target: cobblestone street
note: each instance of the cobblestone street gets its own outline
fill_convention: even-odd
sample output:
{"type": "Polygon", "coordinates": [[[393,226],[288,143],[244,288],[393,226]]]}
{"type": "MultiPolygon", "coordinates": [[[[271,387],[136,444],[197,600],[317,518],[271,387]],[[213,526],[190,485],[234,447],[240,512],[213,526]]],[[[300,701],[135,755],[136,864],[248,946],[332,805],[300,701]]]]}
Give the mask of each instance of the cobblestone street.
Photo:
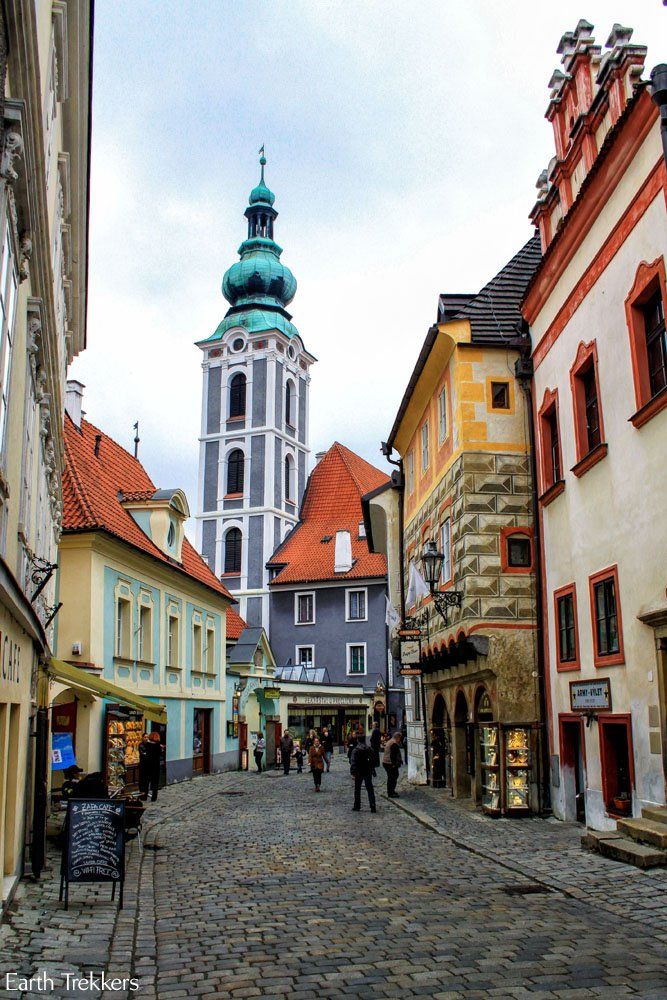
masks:
{"type": "MultiPolygon", "coordinates": [[[[345,760],[339,758],[316,796],[309,775],[230,773],[169,787],[149,811],[143,852],[135,843],[130,850],[125,909],[117,915],[106,888],[74,887],[68,914],[57,904],[57,881],[52,876],[37,886],[26,882],[0,937],[0,967],[33,978],[42,970],[62,985],[65,972],[89,970],[140,979],[139,997],[181,998],[195,996],[300,998],[369,997],[664,997],[667,993],[665,910],[667,876],[661,871],[644,873],[580,851],[580,829],[542,820],[492,821],[446,800],[442,792],[403,786],[396,804],[380,797],[377,815],[352,813],[350,781],[345,760]]],[[[58,984],[55,990],[0,991],[1,997],[83,996],[58,984]]]]}

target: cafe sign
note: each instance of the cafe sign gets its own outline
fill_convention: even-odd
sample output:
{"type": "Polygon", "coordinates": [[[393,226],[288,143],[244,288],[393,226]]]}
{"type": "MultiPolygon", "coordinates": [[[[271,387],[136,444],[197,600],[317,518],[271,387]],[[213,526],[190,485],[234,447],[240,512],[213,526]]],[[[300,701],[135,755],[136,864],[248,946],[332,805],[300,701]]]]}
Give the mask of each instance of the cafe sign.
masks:
{"type": "Polygon", "coordinates": [[[587,712],[596,711],[611,711],[612,704],[610,682],[609,678],[599,678],[592,681],[576,681],[570,682],[570,700],[571,710],[587,712]]]}
{"type": "Polygon", "coordinates": [[[419,641],[408,641],[402,640],[400,647],[400,660],[402,666],[414,666],[420,664],[421,653],[419,641]]]}

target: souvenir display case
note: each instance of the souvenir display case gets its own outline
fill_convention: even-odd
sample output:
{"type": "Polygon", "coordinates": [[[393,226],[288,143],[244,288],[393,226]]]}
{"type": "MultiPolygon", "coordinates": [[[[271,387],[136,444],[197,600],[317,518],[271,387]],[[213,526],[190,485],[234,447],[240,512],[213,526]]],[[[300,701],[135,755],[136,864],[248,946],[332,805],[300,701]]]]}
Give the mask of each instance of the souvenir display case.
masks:
{"type": "Polygon", "coordinates": [[[530,793],[532,764],[531,731],[529,726],[506,726],[503,731],[504,755],[504,812],[513,813],[530,812],[530,793]]]}
{"type": "Polygon", "coordinates": [[[139,747],[144,731],[144,719],[140,712],[123,708],[119,706],[108,706],[106,717],[106,780],[111,794],[117,794],[124,789],[138,785],[139,771],[139,747]]]}
{"type": "Polygon", "coordinates": [[[482,787],[482,805],[484,812],[494,815],[501,815],[501,766],[499,736],[499,726],[493,722],[479,725],[480,755],[480,763],[482,787]]]}

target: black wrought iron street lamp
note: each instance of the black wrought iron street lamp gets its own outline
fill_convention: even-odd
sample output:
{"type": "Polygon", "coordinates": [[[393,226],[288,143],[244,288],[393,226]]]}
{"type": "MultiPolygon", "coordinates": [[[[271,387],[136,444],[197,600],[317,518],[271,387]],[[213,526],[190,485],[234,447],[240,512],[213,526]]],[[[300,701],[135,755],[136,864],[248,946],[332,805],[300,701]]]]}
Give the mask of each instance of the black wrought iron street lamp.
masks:
{"type": "Polygon", "coordinates": [[[437,589],[441,575],[444,558],[444,554],[438,551],[436,544],[433,540],[428,540],[421,558],[425,581],[428,585],[435,607],[446,627],[448,623],[448,607],[461,607],[462,592],[455,590],[441,591],[437,589]]]}

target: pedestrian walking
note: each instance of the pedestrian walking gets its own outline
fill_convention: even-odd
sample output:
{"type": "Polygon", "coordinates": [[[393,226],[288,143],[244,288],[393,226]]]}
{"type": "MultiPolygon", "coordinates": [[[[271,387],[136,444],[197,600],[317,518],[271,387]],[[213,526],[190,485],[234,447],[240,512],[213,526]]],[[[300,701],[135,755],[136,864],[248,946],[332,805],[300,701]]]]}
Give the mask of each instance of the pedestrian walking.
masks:
{"type": "Polygon", "coordinates": [[[295,755],[297,767],[297,773],[302,773],[303,767],[304,754],[302,749],[300,743],[296,742],[295,745],[295,755]]]}
{"type": "Polygon", "coordinates": [[[285,731],[280,740],[281,760],[282,760],[284,775],[289,775],[291,762],[291,757],[293,750],[294,742],[288,730],[285,731]]]}
{"type": "Polygon", "coordinates": [[[356,744],[351,755],[350,771],[354,779],[354,800],[353,811],[360,811],[361,805],[361,791],[362,783],[366,788],[371,813],[376,813],[376,805],[373,781],[375,775],[374,760],[374,755],[371,747],[366,744],[365,735],[361,730],[357,734],[356,744]]]}
{"type": "Polygon", "coordinates": [[[349,736],[348,740],[347,753],[348,759],[351,763],[352,754],[356,746],[357,742],[357,738],[356,731],[352,731],[349,736]]]}
{"type": "Polygon", "coordinates": [[[329,772],[334,750],[334,739],[332,734],[329,729],[325,728],[323,731],[322,744],[324,755],[327,774],[329,772]]]}
{"type": "Polygon", "coordinates": [[[387,775],[387,796],[390,798],[397,798],[400,796],[396,792],[396,787],[399,775],[399,770],[403,763],[402,754],[402,747],[403,737],[401,732],[396,732],[393,737],[386,744],[383,757],[383,766],[387,775]]]}
{"type": "Polygon", "coordinates": [[[254,746],[254,757],[257,768],[257,772],[261,774],[262,768],[262,761],[265,750],[265,741],[262,731],[258,732],[254,746]]]}
{"type": "Polygon", "coordinates": [[[315,730],[311,729],[308,734],[304,742],[305,753],[309,754],[311,748],[316,737],[316,733],[315,730]]]}
{"type": "Polygon", "coordinates": [[[139,776],[140,798],[145,802],[148,798],[149,790],[151,794],[151,801],[156,802],[158,795],[158,789],[162,751],[160,743],[160,737],[158,732],[153,732],[149,734],[145,733],[139,746],[139,776]]]}
{"type": "Polygon", "coordinates": [[[324,751],[320,742],[316,736],[309,752],[309,763],[314,782],[315,791],[319,793],[321,789],[322,774],[325,766],[324,751]]]}
{"type": "Polygon", "coordinates": [[[380,752],[382,741],[382,737],[378,722],[374,722],[373,724],[369,742],[374,755],[374,767],[377,769],[380,765],[380,752]]]}

